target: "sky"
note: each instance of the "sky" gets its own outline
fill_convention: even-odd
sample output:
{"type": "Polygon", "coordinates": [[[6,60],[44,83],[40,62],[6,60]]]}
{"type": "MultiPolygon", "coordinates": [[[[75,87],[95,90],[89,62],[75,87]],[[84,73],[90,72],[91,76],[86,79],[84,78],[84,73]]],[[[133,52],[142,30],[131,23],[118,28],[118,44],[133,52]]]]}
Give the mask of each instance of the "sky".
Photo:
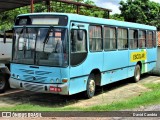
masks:
{"type": "MultiPolygon", "coordinates": [[[[91,0],[94,1],[97,6],[105,8],[110,9],[112,10],[111,14],[120,13],[119,6],[119,2],[122,0],[91,0]]],[[[158,3],[160,3],[160,0],[150,0],[158,3]]],[[[125,1],[127,0],[123,0],[125,1]]]]}

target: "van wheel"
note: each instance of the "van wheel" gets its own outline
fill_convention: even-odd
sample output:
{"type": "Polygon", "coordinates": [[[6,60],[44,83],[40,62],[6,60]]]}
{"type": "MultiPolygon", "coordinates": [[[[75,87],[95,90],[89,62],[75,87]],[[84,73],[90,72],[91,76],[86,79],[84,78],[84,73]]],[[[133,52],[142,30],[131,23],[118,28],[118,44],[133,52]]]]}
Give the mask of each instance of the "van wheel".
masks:
{"type": "Polygon", "coordinates": [[[6,77],[0,76],[0,93],[2,93],[6,90],[7,84],[7,82],[5,78],[6,77]]]}
{"type": "Polygon", "coordinates": [[[134,71],[134,82],[136,82],[140,81],[141,73],[141,69],[139,64],[137,64],[134,71]]]}
{"type": "Polygon", "coordinates": [[[87,82],[87,87],[86,85],[87,89],[86,87],[87,91],[85,93],[85,97],[88,98],[92,98],[94,96],[95,92],[96,85],[95,82],[95,78],[94,74],[90,74],[89,78],[87,82]]]}

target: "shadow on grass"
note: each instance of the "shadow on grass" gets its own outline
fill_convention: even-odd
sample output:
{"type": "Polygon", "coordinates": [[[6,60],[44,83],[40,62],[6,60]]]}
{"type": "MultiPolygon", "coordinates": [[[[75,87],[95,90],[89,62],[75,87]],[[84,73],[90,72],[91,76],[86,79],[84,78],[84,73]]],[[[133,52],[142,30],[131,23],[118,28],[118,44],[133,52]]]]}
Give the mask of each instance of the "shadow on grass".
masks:
{"type": "MultiPolygon", "coordinates": [[[[38,105],[44,107],[53,107],[55,108],[62,107],[76,103],[80,101],[81,100],[85,100],[84,95],[83,97],[83,93],[84,92],[69,96],[64,96],[56,94],[51,94],[37,93],[28,91],[24,91],[22,92],[14,93],[2,96],[0,96],[0,101],[11,105],[16,104],[27,104],[38,105]]],[[[120,87],[126,86],[128,84],[132,84],[132,78],[127,78],[129,79],[126,79],[113,83],[100,87],[96,87],[96,91],[95,96],[99,95],[100,94],[105,93],[109,91],[113,90],[120,87]]],[[[149,76],[148,74],[144,74],[142,77],[143,80],[149,76]]]]}

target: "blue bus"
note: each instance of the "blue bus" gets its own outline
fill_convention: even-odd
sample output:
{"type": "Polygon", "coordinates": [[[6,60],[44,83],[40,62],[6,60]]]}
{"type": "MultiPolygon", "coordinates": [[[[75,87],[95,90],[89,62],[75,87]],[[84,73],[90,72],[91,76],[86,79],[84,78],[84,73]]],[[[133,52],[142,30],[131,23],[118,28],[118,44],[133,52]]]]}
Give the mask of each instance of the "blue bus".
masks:
{"type": "Polygon", "coordinates": [[[156,27],[140,24],[121,21],[85,16],[76,14],[58,13],[33,13],[29,14],[25,14],[17,16],[13,30],[14,31],[12,56],[11,65],[11,69],[10,86],[13,88],[18,88],[31,91],[46,93],[51,93],[65,95],[70,95],[82,92],[88,98],[94,97],[96,86],[101,86],[127,78],[132,77],[135,82],[139,82],[141,74],[145,73],[151,70],[155,67],[157,58],[156,33],[156,27]]]}

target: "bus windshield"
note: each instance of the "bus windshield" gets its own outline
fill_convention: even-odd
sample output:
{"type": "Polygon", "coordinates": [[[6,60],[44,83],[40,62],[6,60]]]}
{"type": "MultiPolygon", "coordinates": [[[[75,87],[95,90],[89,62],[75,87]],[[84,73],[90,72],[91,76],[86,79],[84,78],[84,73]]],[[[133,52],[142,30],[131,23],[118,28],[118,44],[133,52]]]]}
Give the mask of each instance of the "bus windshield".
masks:
{"type": "Polygon", "coordinates": [[[14,36],[13,55],[13,62],[18,63],[35,65],[54,66],[66,66],[68,65],[68,61],[67,34],[67,29],[63,28],[45,27],[24,27],[26,26],[22,27],[14,28],[14,36]]]}

